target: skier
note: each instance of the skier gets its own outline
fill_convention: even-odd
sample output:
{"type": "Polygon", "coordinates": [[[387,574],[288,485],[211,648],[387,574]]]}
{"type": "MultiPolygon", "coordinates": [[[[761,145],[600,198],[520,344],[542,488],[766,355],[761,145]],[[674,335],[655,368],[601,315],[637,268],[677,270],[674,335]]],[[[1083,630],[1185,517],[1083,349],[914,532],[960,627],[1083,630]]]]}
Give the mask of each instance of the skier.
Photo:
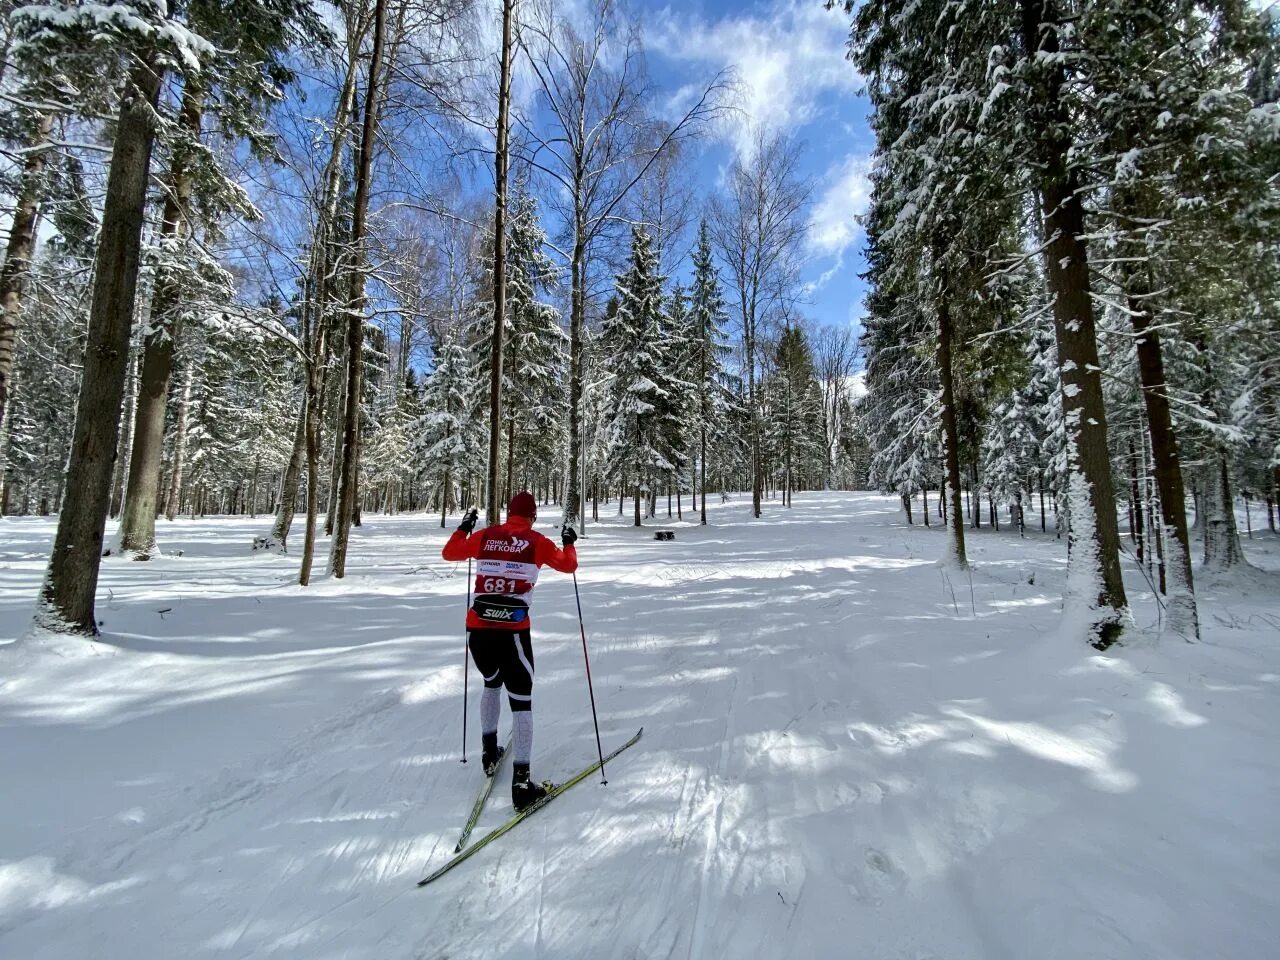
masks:
{"type": "Polygon", "coordinates": [[[482,740],[482,764],[487,775],[492,775],[502,755],[498,745],[498,723],[501,709],[500,690],[506,687],[514,731],[512,797],[514,808],[520,812],[547,794],[545,787],[530,780],[532,736],[532,692],[534,669],[529,608],[540,567],[545,565],[565,574],[577,571],[576,532],[568,526],[561,531],[563,550],[532,528],[537,509],[536,499],[528,492],[519,492],[509,502],[506,522],[474,532],[478,514],[474,507],[441,550],[446,561],[477,560],[473,602],[466,619],[468,648],[485,682],[480,705],[482,740]]]}

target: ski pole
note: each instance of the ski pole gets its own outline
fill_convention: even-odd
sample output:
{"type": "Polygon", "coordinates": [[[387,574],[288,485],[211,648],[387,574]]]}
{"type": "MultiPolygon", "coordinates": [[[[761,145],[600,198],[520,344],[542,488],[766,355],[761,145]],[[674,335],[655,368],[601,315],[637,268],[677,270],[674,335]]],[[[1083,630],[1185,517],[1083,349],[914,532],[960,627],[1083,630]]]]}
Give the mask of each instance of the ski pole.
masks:
{"type": "Polygon", "coordinates": [[[600,761],[601,785],[607,785],[608,781],[605,777],[605,766],[598,724],[597,710],[594,695],[584,624],[576,575],[576,570],[573,574],[575,598],[579,620],[585,666],[597,745],[600,761]]]}
{"type": "MultiPolygon", "coordinates": [[[[464,620],[464,704],[462,728],[462,755],[461,762],[466,764],[468,698],[469,692],[469,639],[464,620]]],[[[471,602],[472,572],[472,562],[469,557],[468,562],[467,585],[467,611],[470,612],[471,602]]]]}

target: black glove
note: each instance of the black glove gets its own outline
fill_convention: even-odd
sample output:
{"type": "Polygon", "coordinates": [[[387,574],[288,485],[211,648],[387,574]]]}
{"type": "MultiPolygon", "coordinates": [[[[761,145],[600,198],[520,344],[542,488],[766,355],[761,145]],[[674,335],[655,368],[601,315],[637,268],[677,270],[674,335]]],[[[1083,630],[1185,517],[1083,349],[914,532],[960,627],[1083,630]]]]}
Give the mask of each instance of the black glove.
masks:
{"type": "Polygon", "coordinates": [[[459,531],[470,535],[474,530],[478,517],[478,511],[473,507],[464,517],[458,529],[459,531]]]}
{"type": "Polygon", "coordinates": [[[562,544],[566,547],[572,546],[578,538],[578,536],[572,527],[567,526],[563,528],[561,536],[562,540],[562,544]]]}

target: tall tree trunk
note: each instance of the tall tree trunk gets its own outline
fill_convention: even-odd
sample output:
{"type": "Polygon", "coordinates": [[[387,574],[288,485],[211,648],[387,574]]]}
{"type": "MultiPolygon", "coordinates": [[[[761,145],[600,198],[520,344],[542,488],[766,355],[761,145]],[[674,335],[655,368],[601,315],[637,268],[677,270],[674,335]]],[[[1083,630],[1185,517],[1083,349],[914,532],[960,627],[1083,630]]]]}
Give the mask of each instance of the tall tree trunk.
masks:
{"type": "Polygon", "coordinates": [[[256,454],[255,457],[249,490],[249,498],[247,504],[247,511],[251,518],[256,518],[258,495],[258,486],[261,462],[260,454],[256,454]]]}
{"type": "Polygon", "coordinates": [[[124,408],[121,419],[121,428],[124,432],[119,443],[119,452],[113,468],[112,494],[110,503],[109,516],[113,518],[118,516],[123,506],[128,465],[131,459],[133,418],[135,413],[137,392],[136,371],[136,357],[131,356],[126,366],[126,375],[124,408]]]}
{"type": "Polygon", "coordinates": [[[1130,496],[1131,500],[1129,512],[1130,528],[1131,537],[1135,543],[1136,553],[1139,564],[1144,563],[1145,536],[1144,532],[1143,501],[1140,485],[1140,474],[1137,456],[1132,440],[1129,440],[1130,477],[1130,496]]]}
{"type": "Polygon", "coordinates": [[[701,430],[700,483],[701,490],[700,513],[700,525],[707,525],[706,510],[706,491],[707,487],[706,472],[706,430],[704,425],[701,430]]]}
{"type": "MultiPolygon", "coordinates": [[[[575,240],[571,261],[570,351],[568,431],[569,438],[567,482],[563,514],[563,524],[577,528],[581,525],[583,492],[579,489],[580,459],[584,425],[581,415],[583,396],[585,309],[586,305],[585,224],[580,211],[575,218],[575,240]]],[[[575,197],[581,195],[581,185],[575,197]]]]}
{"type": "Polygon", "coordinates": [[[981,488],[976,457],[970,461],[970,486],[971,494],[970,511],[974,529],[982,529],[981,514],[981,488]]]}
{"type": "Polygon", "coordinates": [[[108,177],[98,246],[83,371],[67,477],[67,497],[60,515],[53,550],[42,590],[37,622],[49,629],[93,636],[98,633],[94,604],[111,489],[111,473],[116,450],[140,258],[141,241],[154,131],[152,124],[162,78],[154,51],[144,51],[132,70],[122,98],[108,177]]]}
{"type": "Polygon", "coordinates": [[[755,375],[755,325],[754,306],[752,306],[748,316],[744,318],[744,328],[746,336],[746,359],[748,378],[748,412],[750,420],[750,450],[752,477],[752,503],[753,517],[758,518],[763,514],[761,505],[763,484],[757,404],[757,393],[755,375]]]}
{"type": "MultiPolygon", "coordinates": [[[[166,413],[175,349],[181,332],[176,317],[182,294],[172,270],[160,269],[152,297],[149,328],[144,340],[128,482],[119,533],[120,548],[145,560],[156,550],[155,523],[158,507],[166,413]]],[[[189,235],[192,183],[182,150],[176,150],[171,164],[161,226],[161,244],[181,251],[189,235]]],[[[177,124],[188,137],[198,137],[203,117],[203,91],[188,81],[184,90],[177,124]]]]}
{"type": "Polygon", "coordinates": [[[321,418],[315,404],[308,398],[309,411],[306,420],[306,446],[307,468],[306,508],[305,523],[303,533],[303,546],[299,576],[299,585],[309,586],[314,554],[318,513],[319,475],[320,463],[319,422],[321,418]]]}
{"type": "MultiPolygon", "coordinates": [[[[10,421],[0,421],[0,517],[10,515],[10,507],[13,483],[13,473],[11,469],[9,455],[11,439],[10,421]]],[[[11,382],[11,388],[16,389],[18,385],[16,377],[11,382]]]]}
{"type": "Polygon", "coordinates": [[[1131,271],[1129,279],[1131,320],[1136,339],[1136,350],[1151,448],[1153,471],[1158,492],[1166,583],[1168,590],[1169,627],[1189,639],[1199,638],[1198,612],[1194,589],[1184,487],[1177,441],[1171,414],[1159,335],[1154,328],[1145,284],[1139,285],[1137,274],[1131,271]]]}
{"type": "Polygon", "coordinates": [[[193,364],[189,362],[185,370],[183,392],[180,400],[175,428],[172,461],[165,510],[166,519],[172,523],[180,509],[187,442],[187,429],[194,372],[193,364]]]}
{"type": "Polygon", "coordinates": [[[513,486],[513,473],[515,433],[514,419],[508,415],[507,426],[507,444],[505,478],[503,497],[508,503],[515,492],[513,486]]]}
{"type": "Polygon", "coordinates": [[[952,350],[953,331],[948,302],[943,298],[938,309],[938,361],[942,392],[942,410],[945,468],[943,499],[949,501],[951,536],[949,542],[950,562],[961,568],[967,567],[964,522],[960,501],[961,484],[957,418],[954,394],[954,380],[952,350]]]}
{"type": "Polygon", "coordinates": [[[450,481],[450,471],[446,467],[440,494],[441,504],[441,521],[440,525],[443,530],[446,526],[447,522],[450,481]]]}
{"type": "Polygon", "coordinates": [[[17,333],[22,311],[22,301],[34,246],[44,175],[48,153],[47,142],[52,129],[53,115],[47,112],[37,115],[32,133],[32,141],[25,159],[11,225],[4,264],[0,269],[0,425],[4,422],[8,404],[17,333]]]}
{"type": "Polygon", "coordinates": [[[292,449],[282,479],[280,496],[276,509],[272,532],[268,540],[268,548],[278,553],[287,553],[287,540],[296,512],[296,502],[306,448],[307,428],[307,399],[305,391],[299,406],[292,449]]]}
{"type": "MultiPolygon", "coordinates": [[[[1277,465],[1273,468],[1271,482],[1271,493],[1268,499],[1277,505],[1277,513],[1280,514],[1280,465],[1277,465]]],[[[1270,529],[1274,532],[1276,529],[1275,521],[1269,519],[1270,529]]]]}
{"type": "Polygon", "coordinates": [[[362,394],[364,299],[364,241],[374,147],[377,132],[385,36],[387,0],[375,0],[372,54],[368,74],[353,205],[351,246],[353,253],[350,295],[348,299],[348,361],[346,406],[344,419],[343,464],[336,527],[329,560],[330,573],[336,578],[344,577],[349,533],[358,501],[360,407],[362,394]]]}
{"type": "Polygon", "coordinates": [[[1204,496],[1204,564],[1207,569],[1223,571],[1245,564],[1245,560],[1234,510],[1234,496],[1231,483],[1230,461],[1228,453],[1221,448],[1211,452],[1205,469],[1204,496]]]}
{"type": "Polygon", "coordinates": [[[1059,58],[1058,30],[1065,25],[1054,0],[1020,0],[1023,41],[1027,57],[1038,59],[1039,80],[1030,92],[1036,117],[1034,149],[1039,163],[1039,185],[1043,208],[1046,270],[1054,300],[1054,321],[1068,443],[1070,485],[1068,589],[1095,611],[1090,640],[1097,649],[1107,649],[1122,633],[1127,604],[1119,559],[1119,534],[1107,439],[1107,421],[1103,398],[1081,196],[1077,170],[1069,164],[1072,122],[1064,97],[1065,70],[1059,58]]]}
{"type": "MultiPolygon", "coordinates": [[[[334,410],[328,411],[334,426],[334,435],[330,453],[329,472],[329,483],[327,493],[325,530],[326,536],[332,536],[335,530],[339,498],[338,494],[341,481],[342,455],[344,432],[341,428],[341,420],[343,412],[346,408],[346,365],[342,367],[341,390],[334,410]]],[[[337,324],[340,333],[335,344],[335,355],[344,358],[347,343],[346,326],[342,323],[337,324]]]]}
{"type": "MultiPolygon", "coordinates": [[[[341,95],[335,109],[332,140],[312,240],[303,303],[303,344],[306,379],[300,404],[293,448],[281,485],[281,492],[269,544],[281,553],[286,552],[288,535],[295,515],[301,469],[307,450],[311,418],[315,420],[316,440],[319,444],[319,421],[323,410],[314,408],[323,391],[324,370],[328,362],[327,308],[331,304],[334,228],[341,192],[343,157],[355,103],[358,57],[352,56],[348,64],[341,95]]],[[[308,499],[308,512],[314,521],[313,504],[308,499]]],[[[308,458],[308,485],[312,466],[308,458]]]]}
{"type": "Polygon", "coordinates": [[[318,510],[320,462],[320,426],[323,419],[324,397],[330,351],[327,319],[320,310],[312,313],[312,324],[303,331],[309,342],[307,350],[307,371],[304,419],[307,469],[306,510],[303,547],[298,583],[302,586],[309,585],[314,556],[318,510]]]}
{"type": "Polygon", "coordinates": [[[503,0],[498,113],[495,150],[495,198],[493,252],[493,323],[490,358],[488,481],[487,521],[490,526],[502,523],[499,484],[501,458],[503,356],[505,333],[506,296],[506,227],[508,172],[508,117],[511,81],[512,23],[514,0],[503,0]]]}

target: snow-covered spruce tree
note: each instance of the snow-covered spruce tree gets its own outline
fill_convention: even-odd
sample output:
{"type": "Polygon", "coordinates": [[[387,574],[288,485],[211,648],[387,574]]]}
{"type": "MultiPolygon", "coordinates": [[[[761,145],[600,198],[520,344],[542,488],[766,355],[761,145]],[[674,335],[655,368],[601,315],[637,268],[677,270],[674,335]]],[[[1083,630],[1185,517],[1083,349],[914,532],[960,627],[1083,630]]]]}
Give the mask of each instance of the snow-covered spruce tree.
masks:
{"type": "MultiPolygon", "coordinates": [[[[1077,68],[1089,90],[1087,121],[1094,126],[1098,153],[1100,243],[1095,258],[1101,276],[1115,287],[1114,297],[1125,304],[1135,336],[1136,357],[1161,514],[1159,528],[1165,563],[1170,627],[1190,638],[1198,635],[1179,444],[1165,370],[1162,340],[1177,333],[1181,305],[1168,299],[1169,286],[1157,278],[1176,256],[1179,234],[1198,233],[1203,244],[1205,222],[1230,220],[1230,212],[1257,198],[1258,191],[1240,178],[1247,116],[1253,105],[1248,93],[1247,59],[1261,40],[1257,17],[1242,5],[1181,0],[1144,0],[1139,4],[1115,1],[1086,5],[1073,28],[1085,57],[1077,68]]],[[[1179,266],[1198,272],[1198,257],[1179,266]]]]}
{"type": "Polygon", "coordinates": [[[97,635],[94,603],[110,493],[141,250],[141,240],[159,91],[166,71],[197,73],[216,58],[214,46],[190,30],[183,15],[157,0],[137,0],[106,5],[34,4],[14,11],[19,66],[26,74],[59,73],[81,79],[80,87],[118,72],[120,62],[130,63],[121,93],[103,209],[84,366],[77,405],[76,425],[67,474],[68,501],[60,516],[36,621],[50,630],[97,635]]]}
{"type": "MultiPolygon", "coordinates": [[[[561,326],[559,311],[547,301],[558,280],[559,271],[545,252],[547,239],[539,224],[536,199],[525,194],[521,184],[508,221],[506,251],[506,282],[507,302],[504,317],[504,346],[502,358],[502,399],[504,444],[503,469],[499,471],[499,500],[506,501],[517,485],[526,487],[531,480],[531,465],[545,465],[557,459],[563,450],[564,378],[568,341],[561,326]]],[[[472,376],[478,384],[486,381],[491,362],[494,309],[492,303],[492,245],[485,246],[477,286],[479,295],[469,310],[469,323],[465,335],[472,376]]],[[[477,396],[476,403],[489,398],[477,396]]]]}
{"type": "Polygon", "coordinates": [[[372,408],[370,432],[362,459],[363,486],[384,513],[397,513],[404,502],[415,475],[414,456],[415,425],[421,421],[420,401],[414,377],[411,371],[403,380],[394,374],[382,377],[378,381],[372,408]]]}
{"type": "Polygon", "coordinates": [[[1001,60],[990,63],[991,98],[996,104],[988,130],[1008,150],[1007,161],[1030,157],[1035,164],[1031,184],[1037,193],[1043,222],[1044,251],[1048,286],[1054,297],[1054,318],[1068,445],[1069,476],[1068,593],[1092,608],[1092,644],[1103,650],[1121,635],[1127,604],[1120,568],[1118,527],[1102,390],[1082,190],[1085,156],[1077,148],[1083,132],[1073,118],[1072,104],[1081,78],[1072,68],[1079,52],[1072,11],[1053,0],[1019,0],[1017,28],[1001,60]]]}
{"type": "Polygon", "coordinates": [[[507,293],[508,334],[504,353],[506,393],[502,401],[507,438],[504,478],[504,502],[518,489],[528,488],[535,472],[556,461],[563,450],[566,437],[564,423],[565,387],[568,357],[568,339],[561,325],[560,312],[546,300],[558,283],[559,271],[545,251],[547,239],[539,224],[536,199],[520,192],[514,206],[508,242],[507,293]],[[515,473],[515,464],[520,463],[520,474],[515,473]]]}
{"type": "Polygon", "coordinates": [[[773,371],[765,388],[770,396],[770,414],[766,424],[776,449],[779,485],[785,506],[790,506],[795,486],[811,486],[820,481],[821,467],[825,460],[821,413],[821,396],[808,340],[800,326],[787,324],[784,328],[774,351],[773,371]]]}
{"type": "Polygon", "coordinates": [[[660,343],[663,315],[662,278],[656,272],[656,262],[647,233],[633,227],[630,268],[617,278],[616,290],[618,310],[603,323],[600,346],[613,373],[610,394],[608,475],[621,483],[624,477],[630,481],[634,494],[634,526],[642,526],[642,497],[651,491],[654,477],[667,474],[675,468],[665,455],[663,438],[666,425],[660,418],[660,409],[667,397],[660,384],[667,379],[661,366],[664,358],[660,343]]]}
{"type": "Polygon", "coordinates": [[[175,360],[182,371],[181,388],[167,443],[168,456],[162,467],[163,509],[167,517],[184,511],[249,513],[270,507],[263,493],[287,458],[292,437],[291,384],[270,374],[283,365],[289,349],[273,327],[279,308],[269,305],[251,310],[237,306],[203,316],[201,324],[190,323],[175,360]]]}
{"type": "MultiPolygon", "coordinates": [[[[903,368],[930,354],[929,380],[937,384],[945,460],[944,495],[950,507],[950,563],[966,564],[960,504],[960,466],[966,446],[975,496],[978,435],[986,380],[1006,365],[978,352],[999,352],[991,338],[977,338],[1001,327],[1008,305],[1007,291],[991,281],[1001,260],[1017,245],[1018,208],[979,130],[987,110],[981,92],[984,65],[974,50],[990,20],[937,1],[913,4],[890,0],[861,6],[853,26],[853,58],[869,78],[878,148],[872,179],[873,199],[867,222],[873,292],[868,310],[907,335],[915,356],[901,354],[882,329],[868,342],[869,391],[886,386],[883,365],[871,357],[871,345],[889,350],[893,365],[903,368]],[[979,349],[963,347],[977,341],[979,349]]],[[[883,436],[896,450],[898,482],[904,497],[928,481],[919,428],[912,444],[901,430],[883,436]],[[912,476],[901,475],[902,466],[910,464],[912,476]]],[[[885,480],[894,475],[883,460],[876,472],[885,480]]]]}
{"type": "MultiPolygon", "coordinates": [[[[42,246],[33,265],[25,271],[23,310],[30,308],[30,326],[18,336],[10,399],[13,412],[23,414],[23,424],[0,424],[0,512],[30,512],[40,501],[28,495],[35,485],[60,491],[74,423],[74,398],[78,390],[97,224],[80,164],[75,158],[66,157],[46,169],[49,190],[56,190],[60,202],[49,205],[54,233],[42,246]],[[14,493],[22,493],[21,503],[13,500],[14,493]]],[[[50,500],[50,509],[60,509],[60,497],[50,500]]]]}
{"type": "Polygon", "coordinates": [[[660,383],[662,398],[656,411],[659,422],[663,425],[661,436],[664,455],[674,468],[666,478],[669,514],[672,487],[678,492],[682,469],[693,459],[692,441],[693,435],[689,415],[696,403],[696,388],[693,379],[695,354],[691,312],[687,295],[682,285],[676,284],[665,301],[657,346],[661,352],[659,370],[664,379],[660,383]]]}
{"type": "Polygon", "coordinates": [[[1046,501],[1047,487],[1056,493],[1060,490],[1054,464],[1063,447],[1060,396],[1053,333],[1047,324],[1032,317],[1027,320],[1032,332],[1024,347],[1026,358],[1026,380],[995,405],[984,430],[982,444],[982,474],[996,494],[1013,500],[1024,511],[1038,507],[1033,498],[1038,494],[1039,524],[1041,531],[1047,530],[1046,501]]]}
{"type": "Polygon", "coordinates": [[[3,264],[0,268],[0,428],[4,427],[4,419],[9,400],[11,374],[17,335],[23,309],[23,299],[35,245],[36,228],[42,200],[47,192],[46,171],[50,149],[48,141],[53,128],[54,115],[51,109],[36,110],[20,110],[19,122],[22,128],[22,145],[26,152],[15,193],[16,197],[3,264]]]}
{"type": "MultiPolygon", "coordinates": [[[[4,55],[0,62],[6,96],[0,102],[0,141],[13,150],[14,164],[0,172],[0,213],[9,225],[3,265],[0,269],[0,425],[8,398],[16,337],[24,312],[31,262],[37,246],[36,227],[41,218],[82,202],[83,192],[68,191],[68,178],[79,176],[79,156],[87,152],[74,141],[95,139],[101,119],[118,110],[120,86],[129,68],[128,41],[133,32],[108,23],[98,32],[67,30],[73,18],[85,22],[93,17],[66,10],[67,4],[28,2],[3,5],[4,55]],[[33,44],[41,49],[28,57],[33,44]],[[57,50],[56,56],[44,56],[50,50],[57,50]],[[87,126],[88,137],[78,133],[87,126]]],[[[102,15],[110,21],[112,13],[102,10],[102,15]]]]}
{"type": "Polygon", "coordinates": [[[455,335],[447,331],[434,349],[434,368],[426,378],[421,402],[422,414],[415,432],[415,460],[420,466],[422,477],[434,491],[441,513],[441,527],[446,526],[448,513],[459,505],[459,490],[469,475],[477,475],[483,468],[484,450],[475,399],[479,389],[471,359],[455,335]]]}
{"type": "Polygon", "coordinates": [[[876,286],[868,295],[868,312],[863,322],[863,341],[866,353],[866,394],[858,403],[859,420],[864,424],[871,453],[868,469],[868,481],[880,490],[910,497],[927,481],[930,444],[938,423],[937,376],[926,345],[927,332],[920,313],[903,299],[882,314],[877,302],[885,288],[876,286]]]}
{"type": "Polygon", "coordinates": [[[167,403],[176,345],[203,276],[215,269],[193,238],[193,228],[203,226],[210,241],[228,218],[258,216],[243,190],[222,168],[227,151],[242,139],[261,152],[272,149],[263,116],[266,104],[280,97],[280,86],[292,81],[292,71],[286,60],[293,49],[310,44],[323,35],[312,5],[302,0],[216,2],[192,0],[185,5],[190,26],[224,52],[203,71],[185,74],[176,105],[176,117],[160,141],[167,165],[162,216],[150,256],[154,260],[155,274],[148,324],[144,337],[127,490],[118,538],[121,549],[144,559],[156,549],[155,520],[160,502],[161,462],[167,403]]]}
{"type": "Polygon", "coordinates": [[[692,256],[693,274],[688,314],[691,344],[688,380],[695,385],[693,414],[698,444],[694,461],[701,467],[695,488],[701,489],[700,524],[706,525],[706,503],[708,444],[714,446],[723,436],[727,424],[725,414],[732,402],[731,391],[727,383],[726,362],[731,352],[726,332],[727,314],[714,259],[709,228],[705,219],[700,224],[697,244],[692,256]]]}
{"type": "Polygon", "coordinates": [[[3,424],[0,457],[4,472],[0,507],[4,513],[47,514],[61,509],[65,466],[72,439],[73,413],[69,399],[76,394],[86,315],[84,307],[88,286],[87,251],[76,252],[60,235],[48,242],[32,265],[25,312],[26,320],[19,335],[12,381],[11,414],[3,424]]]}
{"type": "Polygon", "coordinates": [[[1213,97],[1216,103],[1229,103],[1233,110],[1213,136],[1205,136],[1178,185],[1182,208],[1190,210],[1194,221],[1176,247],[1178,253],[1154,271],[1158,290],[1171,287],[1170,299],[1180,310],[1185,375],[1170,375],[1170,383],[1187,388],[1176,404],[1176,413],[1186,415],[1178,431],[1190,440],[1199,460],[1205,567],[1221,572],[1245,563],[1235,516],[1235,493],[1247,468],[1253,431],[1262,423],[1253,412],[1266,408],[1265,397],[1275,395],[1278,374],[1271,354],[1278,326],[1276,317],[1278,257],[1274,239],[1280,227],[1280,186],[1275,177],[1280,151],[1276,81],[1262,81],[1267,59],[1274,63],[1278,44],[1275,23],[1259,40],[1248,72],[1227,71],[1213,97]]]}
{"type": "MultiPolygon", "coordinates": [[[[1086,608],[1091,642],[1103,649],[1119,637],[1127,610],[1119,559],[1119,543],[1097,343],[1082,189],[1088,174],[1090,131],[1083,127],[1076,105],[1087,84],[1078,68],[1084,54],[1075,31],[1076,8],[1053,0],[1021,0],[1018,5],[974,4],[934,8],[928,4],[894,3],[863,6],[857,20],[886,42],[886,51],[935,63],[941,82],[925,87],[922,99],[936,101],[941,122],[954,111],[959,123],[942,130],[972,130],[967,142],[979,155],[964,170],[979,180],[994,178],[1002,185],[998,197],[1023,198],[1039,212],[1041,239],[1033,244],[1043,250],[1054,315],[1070,458],[1069,594],[1086,608]]],[[[961,264],[952,260],[948,275],[961,264]]],[[[968,209],[986,212],[983,204],[968,209]]]]}

